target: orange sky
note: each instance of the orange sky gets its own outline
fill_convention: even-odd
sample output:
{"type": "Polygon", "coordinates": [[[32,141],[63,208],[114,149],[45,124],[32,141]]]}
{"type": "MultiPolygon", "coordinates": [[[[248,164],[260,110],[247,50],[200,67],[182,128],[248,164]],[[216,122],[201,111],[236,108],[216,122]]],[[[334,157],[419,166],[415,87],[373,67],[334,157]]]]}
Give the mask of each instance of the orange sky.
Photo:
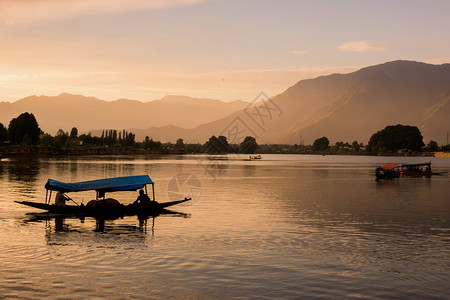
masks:
{"type": "Polygon", "coordinates": [[[93,96],[107,100],[126,98],[150,101],[171,94],[220,99],[227,101],[238,99],[250,101],[262,91],[273,97],[300,80],[337,72],[345,73],[366,66],[399,59],[406,59],[437,63],[450,62],[450,38],[445,29],[450,27],[450,2],[446,1],[344,1],[296,1],[172,0],[158,1],[136,0],[68,0],[64,1],[42,0],[0,0],[0,101],[13,101],[31,95],[57,95],[64,92],[93,96]]]}

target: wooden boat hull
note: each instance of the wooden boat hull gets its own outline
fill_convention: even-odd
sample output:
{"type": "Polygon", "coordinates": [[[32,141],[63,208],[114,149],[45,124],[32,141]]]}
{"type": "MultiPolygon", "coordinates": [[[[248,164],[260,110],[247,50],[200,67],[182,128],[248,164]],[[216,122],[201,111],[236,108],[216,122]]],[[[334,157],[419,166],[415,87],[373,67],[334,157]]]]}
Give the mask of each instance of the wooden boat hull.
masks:
{"type": "Polygon", "coordinates": [[[429,178],[433,175],[438,175],[438,173],[436,173],[429,171],[418,171],[410,170],[408,171],[402,171],[401,174],[403,176],[417,177],[421,177],[425,176],[425,177],[429,178]]]}
{"type": "Polygon", "coordinates": [[[39,209],[45,210],[52,214],[71,215],[97,216],[102,215],[118,216],[131,215],[156,215],[161,213],[165,208],[185,202],[192,199],[183,199],[183,200],[161,203],[153,202],[144,205],[136,204],[125,205],[121,204],[119,206],[109,207],[102,206],[98,207],[88,207],[83,205],[79,206],[73,205],[58,206],[53,204],[49,204],[26,201],[14,201],[17,203],[39,209]]]}
{"type": "Polygon", "coordinates": [[[376,178],[379,179],[391,179],[400,177],[400,174],[398,173],[386,173],[382,174],[376,174],[376,178]]]}

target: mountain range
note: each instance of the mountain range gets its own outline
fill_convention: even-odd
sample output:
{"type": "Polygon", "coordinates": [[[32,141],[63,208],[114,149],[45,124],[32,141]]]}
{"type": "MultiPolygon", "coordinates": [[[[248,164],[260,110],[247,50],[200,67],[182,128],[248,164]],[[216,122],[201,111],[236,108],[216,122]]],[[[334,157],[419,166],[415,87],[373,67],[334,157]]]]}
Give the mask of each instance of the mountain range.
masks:
{"type": "Polygon", "coordinates": [[[246,135],[256,136],[259,143],[311,144],[317,138],[325,136],[333,143],[339,141],[355,141],[367,143],[372,134],[382,129],[386,126],[400,124],[417,126],[421,130],[425,142],[432,140],[445,145],[447,134],[450,130],[450,64],[434,65],[417,62],[400,60],[363,68],[350,74],[336,74],[300,81],[282,93],[270,99],[262,94],[260,104],[252,103],[245,109],[234,113],[224,118],[202,125],[190,130],[171,127],[152,128],[141,130],[136,129],[140,136],[152,136],[158,139],[174,140],[180,136],[190,141],[204,142],[212,135],[226,135],[230,141],[241,140],[246,135]],[[236,132],[242,132],[236,139],[236,132]]]}
{"type": "Polygon", "coordinates": [[[24,112],[29,112],[34,114],[42,130],[53,135],[60,129],[70,131],[72,127],[77,127],[79,132],[96,131],[106,129],[148,128],[154,126],[165,126],[170,125],[185,128],[192,128],[204,123],[210,122],[224,117],[235,111],[243,109],[248,103],[241,101],[226,102],[210,99],[200,99],[183,96],[167,96],[161,99],[148,102],[143,102],[135,100],[121,99],[110,102],[91,97],[64,93],[58,96],[51,97],[47,96],[31,96],[11,103],[7,102],[0,102],[0,122],[7,126],[12,118],[16,117],[24,112]]]}
{"type": "Polygon", "coordinates": [[[162,99],[145,103],[124,99],[110,102],[79,96],[64,94],[57,97],[33,96],[12,103],[0,102],[0,122],[6,125],[12,118],[25,111],[34,113],[42,129],[51,133],[60,128],[68,130],[73,126],[78,127],[79,131],[91,131],[95,135],[108,128],[127,129],[136,134],[136,139],[141,140],[146,136],[162,141],[174,141],[181,137],[187,142],[205,142],[212,135],[225,135],[229,142],[239,142],[247,135],[256,136],[258,143],[267,143],[310,144],[317,138],[325,136],[333,143],[339,141],[355,141],[367,143],[372,134],[388,125],[404,124],[417,126],[421,131],[425,141],[434,140],[441,144],[446,143],[447,133],[450,129],[450,64],[434,65],[418,62],[400,60],[363,68],[353,73],[343,74],[334,74],[301,81],[280,94],[270,98],[262,92],[253,103],[236,101],[229,103],[207,99],[197,99],[181,96],[169,96],[162,99]]]}

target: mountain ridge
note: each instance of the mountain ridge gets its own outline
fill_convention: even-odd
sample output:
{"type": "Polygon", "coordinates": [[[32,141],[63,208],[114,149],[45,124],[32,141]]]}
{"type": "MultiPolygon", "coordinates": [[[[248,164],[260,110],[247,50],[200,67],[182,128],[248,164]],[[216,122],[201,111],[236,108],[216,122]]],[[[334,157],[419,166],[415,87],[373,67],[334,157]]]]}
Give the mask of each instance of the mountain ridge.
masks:
{"type": "Polygon", "coordinates": [[[157,127],[139,131],[139,135],[160,136],[172,141],[183,134],[193,142],[204,142],[212,135],[225,135],[224,130],[237,118],[245,120],[260,143],[282,143],[295,144],[304,143],[311,144],[316,138],[327,136],[332,142],[357,140],[359,142],[367,143],[372,134],[387,126],[401,123],[416,126],[421,130],[425,140],[434,140],[444,143],[446,134],[450,129],[449,114],[450,116],[450,64],[434,65],[414,61],[399,60],[367,67],[348,74],[333,74],[300,81],[271,99],[283,112],[280,118],[267,119],[266,127],[262,129],[252,123],[245,111],[237,112],[219,120],[197,126],[188,132],[181,129],[174,129],[171,133],[164,129],[164,135],[159,134],[157,127]]]}
{"type": "MultiPolygon", "coordinates": [[[[450,125],[450,64],[435,65],[419,62],[403,60],[396,61],[365,67],[347,74],[333,74],[299,81],[280,94],[270,98],[261,93],[262,103],[249,103],[238,100],[228,103],[213,99],[198,99],[185,96],[168,96],[149,102],[124,99],[109,102],[95,98],[66,94],[55,97],[39,96],[30,96],[12,103],[0,102],[0,122],[5,122],[4,111],[11,111],[16,102],[29,105],[28,108],[41,104],[37,99],[47,99],[46,114],[36,116],[45,131],[49,123],[66,124],[63,129],[68,130],[73,126],[78,127],[80,132],[85,132],[112,128],[117,129],[126,129],[136,134],[136,140],[142,140],[146,135],[157,140],[174,142],[181,137],[187,142],[203,143],[213,135],[225,135],[230,142],[239,142],[247,135],[256,136],[258,143],[310,144],[317,138],[325,136],[333,143],[339,141],[355,141],[367,143],[371,135],[389,125],[404,124],[416,126],[421,130],[425,141],[434,140],[443,145],[450,125]],[[75,101],[68,117],[61,118],[66,122],[53,122],[52,118],[66,112],[53,106],[57,97],[63,102],[75,101]],[[83,120],[84,128],[80,128],[75,121],[83,120]],[[148,118],[152,120],[148,122],[136,122],[141,118],[148,118]],[[101,125],[90,121],[97,118],[101,119],[101,125]],[[79,103],[89,104],[89,110],[79,103]],[[118,112],[113,112],[112,107],[117,108],[118,112]],[[103,112],[98,115],[90,111],[103,112]],[[107,114],[107,118],[101,118],[102,114],[107,114]],[[78,97],[82,97],[80,101],[73,100],[78,97]]],[[[15,113],[8,121],[20,113],[15,113]]]]}
{"type": "Polygon", "coordinates": [[[154,126],[172,125],[187,128],[192,128],[196,126],[225,116],[237,110],[244,108],[248,103],[239,100],[231,102],[224,102],[214,99],[199,99],[186,96],[167,96],[162,99],[146,102],[136,100],[122,99],[107,101],[96,98],[64,93],[57,96],[31,96],[20,99],[14,102],[0,102],[0,122],[7,126],[11,119],[26,111],[34,114],[43,130],[54,135],[60,128],[67,131],[76,126],[80,132],[86,132],[98,129],[111,129],[146,128],[154,126]]]}

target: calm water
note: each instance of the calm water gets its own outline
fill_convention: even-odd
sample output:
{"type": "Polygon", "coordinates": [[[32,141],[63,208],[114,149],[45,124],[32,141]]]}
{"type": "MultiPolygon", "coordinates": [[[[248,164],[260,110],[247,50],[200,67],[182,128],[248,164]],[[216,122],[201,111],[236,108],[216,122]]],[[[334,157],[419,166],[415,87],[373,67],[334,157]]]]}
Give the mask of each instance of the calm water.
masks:
{"type": "MultiPolygon", "coordinates": [[[[429,158],[283,155],[264,155],[261,161],[245,160],[246,156],[210,157],[199,156],[133,157],[101,157],[18,159],[1,159],[0,167],[0,298],[74,298],[149,299],[160,298],[179,299],[280,298],[289,299],[450,299],[450,175],[375,181],[374,169],[377,165],[394,162],[425,162],[429,158]],[[72,182],[102,178],[146,174],[156,182],[157,200],[161,202],[194,196],[194,203],[173,207],[180,214],[164,215],[141,222],[135,216],[101,222],[91,218],[83,220],[75,218],[42,220],[30,213],[39,211],[17,204],[13,200],[45,201],[44,184],[48,178],[72,182]]],[[[450,173],[450,158],[431,158],[433,169],[450,173]]],[[[132,202],[138,194],[134,192],[108,194],[124,203],[132,202]]],[[[77,201],[85,203],[94,197],[93,191],[70,195],[77,201]]]]}

